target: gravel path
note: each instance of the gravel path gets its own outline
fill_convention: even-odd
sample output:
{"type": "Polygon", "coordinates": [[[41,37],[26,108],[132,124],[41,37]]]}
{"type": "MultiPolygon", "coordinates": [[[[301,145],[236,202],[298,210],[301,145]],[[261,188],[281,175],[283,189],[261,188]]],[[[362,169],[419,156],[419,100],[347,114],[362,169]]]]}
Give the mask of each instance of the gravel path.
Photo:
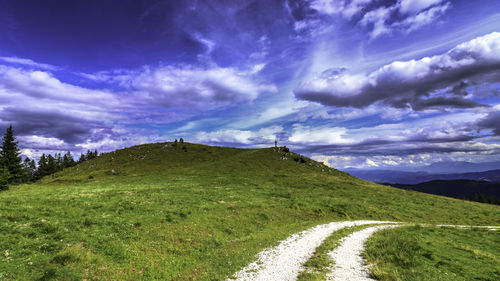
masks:
{"type": "Polygon", "coordinates": [[[333,251],[329,253],[330,258],[334,260],[335,264],[331,269],[331,273],[327,275],[327,280],[348,281],[374,281],[369,276],[369,271],[367,266],[365,265],[364,260],[361,255],[362,250],[364,249],[364,245],[367,239],[375,232],[382,229],[397,227],[397,225],[384,225],[380,226],[371,227],[355,232],[341,240],[341,245],[333,251]]]}
{"type": "Polygon", "coordinates": [[[275,281],[296,280],[298,275],[302,269],[302,265],[311,257],[317,247],[328,237],[335,231],[347,227],[366,224],[383,223],[394,223],[383,221],[346,221],[344,222],[333,222],[328,224],[320,225],[296,234],[294,234],[276,246],[265,250],[258,254],[257,261],[250,264],[234,275],[237,281],[275,281]]]}
{"type": "MultiPolygon", "coordinates": [[[[227,280],[248,281],[281,281],[296,280],[298,275],[303,269],[302,265],[312,256],[316,248],[328,237],[335,231],[347,227],[368,224],[395,224],[395,222],[383,221],[375,221],[362,220],[356,221],[333,222],[328,224],[320,225],[293,235],[283,241],[277,246],[266,249],[258,254],[257,260],[241,270],[227,280]]],[[[331,273],[327,275],[329,280],[346,281],[354,280],[359,281],[373,281],[369,276],[368,268],[365,264],[361,254],[367,239],[375,232],[381,229],[397,227],[399,225],[382,225],[367,228],[363,230],[355,232],[341,240],[341,246],[329,253],[330,257],[337,263],[331,268],[331,273]]],[[[425,226],[442,226],[462,228],[468,228],[472,227],[485,228],[493,230],[500,230],[500,226],[476,226],[454,225],[440,225],[422,224],[425,226]]]]}

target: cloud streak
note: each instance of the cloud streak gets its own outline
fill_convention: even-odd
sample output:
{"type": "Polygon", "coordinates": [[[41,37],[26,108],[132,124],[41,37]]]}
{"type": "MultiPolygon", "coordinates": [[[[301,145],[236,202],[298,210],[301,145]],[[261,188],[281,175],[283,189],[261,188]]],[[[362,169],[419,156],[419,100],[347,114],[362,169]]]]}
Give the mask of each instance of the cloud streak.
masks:
{"type": "Polygon", "coordinates": [[[396,1],[391,4],[373,0],[354,0],[350,1],[342,0],[338,1],[334,0],[315,0],[311,2],[310,7],[322,14],[334,17],[339,15],[349,21],[354,21],[363,28],[368,29],[371,38],[375,38],[396,33],[409,33],[437,21],[442,16],[450,9],[451,5],[449,1],[439,0],[404,0],[396,1]]]}
{"type": "Polygon", "coordinates": [[[30,59],[14,57],[0,57],[0,61],[1,60],[8,63],[22,65],[28,66],[41,69],[54,71],[59,70],[62,68],[53,65],[41,63],[36,62],[30,59]]]}

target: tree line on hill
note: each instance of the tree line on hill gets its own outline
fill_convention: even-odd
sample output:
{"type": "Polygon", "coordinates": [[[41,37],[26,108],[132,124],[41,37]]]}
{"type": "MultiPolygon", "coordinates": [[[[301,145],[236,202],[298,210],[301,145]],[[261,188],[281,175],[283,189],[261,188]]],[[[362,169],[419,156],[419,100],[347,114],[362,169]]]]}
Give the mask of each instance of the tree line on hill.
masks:
{"type": "Polygon", "coordinates": [[[86,154],[81,153],[79,160],[75,161],[71,152],[66,152],[63,156],[60,152],[53,155],[49,154],[42,154],[37,164],[34,159],[27,157],[23,161],[14,135],[12,126],[9,126],[6,131],[5,135],[3,136],[2,143],[0,147],[0,190],[8,189],[8,184],[15,184],[24,183],[37,180],[43,177],[73,166],[83,162],[98,157],[98,150],[91,151],[89,149],[86,154]]]}

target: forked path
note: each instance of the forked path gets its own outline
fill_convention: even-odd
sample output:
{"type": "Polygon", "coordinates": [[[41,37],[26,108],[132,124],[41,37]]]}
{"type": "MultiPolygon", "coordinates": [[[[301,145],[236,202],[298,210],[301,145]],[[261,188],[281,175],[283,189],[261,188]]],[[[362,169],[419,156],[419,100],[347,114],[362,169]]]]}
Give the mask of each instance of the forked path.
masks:
{"type": "MultiPolygon", "coordinates": [[[[335,231],[347,227],[369,224],[396,224],[396,222],[382,221],[373,221],[364,220],[360,221],[354,221],[334,222],[327,224],[320,225],[293,235],[283,241],[277,246],[266,249],[258,254],[257,260],[241,270],[228,280],[247,281],[288,281],[295,280],[303,268],[303,264],[312,256],[316,248],[328,237],[335,231]]],[[[332,280],[340,281],[355,280],[370,280],[368,271],[361,256],[365,241],[376,231],[385,228],[395,227],[398,225],[381,225],[367,228],[363,230],[355,232],[341,240],[341,246],[329,254],[337,265],[332,267],[332,273],[327,276],[332,280]]],[[[486,228],[497,231],[500,227],[478,226],[472,226],[486,228]]],[[[445,226],[462,228],[471,226],[459,226],[447,225],[445,226]]]]}
{"type": "Polygon", "coordinates": [[[353,233],[342,239],[340,247],[329,253],[330,258],[335,261],[335,265],[331,269],[331,273],[327,275],[329,280],[356,281],[370,281],[374,280],[369,277],[369,269],[366,265],[361,255],[366,241],[373,233],[381,229],[397,227],[399,225],[382,225],[380,226],[370,227],[353,233]]]}
{"type": "Polygon", "coordinates": [[[234,275],[237,281],[263,281],[296,280],[298,275],[302,269],[302,265],[312,256],[316,248],[328,237],[335,231],[344,228],[358,225],[384,223],[395,223],[384,221],[372,221],[365,220],[361,221],[356,221],[334,222],[327,224],[319,225],[308,230],[295,234],[284,240],[277,246],[267,249],[259,253],[257,261],[250,264],[234,275]]]}

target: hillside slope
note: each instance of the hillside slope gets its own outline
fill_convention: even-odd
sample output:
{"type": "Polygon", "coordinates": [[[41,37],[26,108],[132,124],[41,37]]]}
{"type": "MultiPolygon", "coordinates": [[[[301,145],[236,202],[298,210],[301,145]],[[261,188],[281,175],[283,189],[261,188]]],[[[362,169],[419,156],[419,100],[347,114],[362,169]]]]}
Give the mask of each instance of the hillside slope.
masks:
{"type": "Polygon", "coordinates": [[[156,143],[131,147],[106,154],[48,177],[37,183],[13,187],[8,191],[0,193],[0,251],[5,254],[0,258],[0,280],[222,280],[230,276],[253,260],[255,254],[292,234],[318,224],[341,220],[368,219],[453,224],[500,225],[500,207],[408,191],[379,185],[356,178],[306,158],[274,148],[260,149],[238,149],[189,144],[156,143]]]}

